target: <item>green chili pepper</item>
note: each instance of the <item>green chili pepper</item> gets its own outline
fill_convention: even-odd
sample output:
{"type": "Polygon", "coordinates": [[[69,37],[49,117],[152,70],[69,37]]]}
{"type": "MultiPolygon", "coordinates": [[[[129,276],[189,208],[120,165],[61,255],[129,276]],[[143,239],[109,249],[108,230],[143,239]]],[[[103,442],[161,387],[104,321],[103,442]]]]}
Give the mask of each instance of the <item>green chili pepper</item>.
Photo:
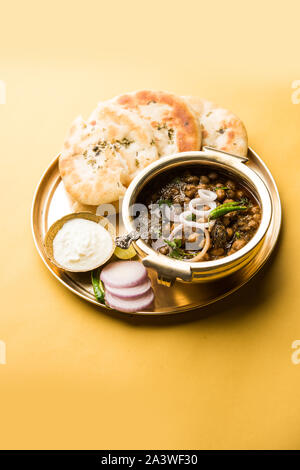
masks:
{"type": "Polygon", "coordinates": [[[240,201],[236,201],[234,202],[226,202],[221,205],[217,206],[219,207],[236,206],[242,206],[246,204],[240,201]]]}
{"type": "Polygon", "coordinates": [[[97,269],[91,272],[91,278],[94,294],[95,296],[97,301],[103,304],[105,303],[105,296],[104,287],[102,282],[99,278],[99,270],[97,269]]]}
{"type": "Polygon", "coordinates": [[[223,216],[230,212],[235,211],[243,210],[247,210],[248,208],[247,206],[239,205],[237,205],[237,203],[225,203],[223,204],[218,206],[210,212],[209,217],[210,220],[218,218],[223,216]]]}

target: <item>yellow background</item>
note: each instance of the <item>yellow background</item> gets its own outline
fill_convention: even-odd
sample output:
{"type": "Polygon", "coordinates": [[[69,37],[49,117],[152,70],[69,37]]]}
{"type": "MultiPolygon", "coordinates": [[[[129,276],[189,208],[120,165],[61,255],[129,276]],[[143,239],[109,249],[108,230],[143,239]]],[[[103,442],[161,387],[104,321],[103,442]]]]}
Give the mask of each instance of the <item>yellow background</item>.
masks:
{"type": "Polygon", "coordinates": [[[300,449],[300,367],[291,362],[291,343],[300,336],[299,264],[299,214],[300,106],[291,103],[292,81],[300,78],[299,59],[299,1],[286,0],[282,9],[279,2],[256,0],[244,2],[231,0],[214,2],[161,0],[143,1],[52,1],[47,3],[29,0],[25,2],[1,2],[0,57],[0,79],[7,83],[7,105],[0,105],[1,181],[1,293],[0,338],[7,343],[7,365],[0,365],[0,448],[118,448],[281,449],[300,449]],[[30,230],[30,207],[35,187],[42,172],[59,150],[69,122],[80,113],[86,117],[98,101],[126,91],[145,87],[168,90],[181,94],[195,94],[214,100],[234,110],[244,121],[248,129],[250,144],[264,159],[277,181],[283,202],[284,224],[278,249],[271,263],[248,285],[230,297],[200,312],[171,319],[120,318],[98,310],[68,292],[50,275],[36,253],[30,230]]]}

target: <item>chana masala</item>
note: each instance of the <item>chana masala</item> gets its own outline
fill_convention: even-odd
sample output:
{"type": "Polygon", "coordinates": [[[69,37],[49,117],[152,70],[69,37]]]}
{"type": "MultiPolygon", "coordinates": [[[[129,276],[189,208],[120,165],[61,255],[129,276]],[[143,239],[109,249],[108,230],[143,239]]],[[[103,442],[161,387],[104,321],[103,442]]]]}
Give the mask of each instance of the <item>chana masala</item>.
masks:
{"type": "Polygon", "coordinates": [[[177,259],[193,262],[217,260],[232,254],[244,247],[253,237],[259,226],[261,219],[261,208],[257,199],[243,183],[234,176],[218,170],[198,166],[189,168],[184,171],[178,169],[159,176],[141,191],[139,201],[147,206],[148,212],[139,220],[143,220],[142,224],[147,224],[147,229],[144,233],[143,238],[149,245],[161,254],[177,259]]]}

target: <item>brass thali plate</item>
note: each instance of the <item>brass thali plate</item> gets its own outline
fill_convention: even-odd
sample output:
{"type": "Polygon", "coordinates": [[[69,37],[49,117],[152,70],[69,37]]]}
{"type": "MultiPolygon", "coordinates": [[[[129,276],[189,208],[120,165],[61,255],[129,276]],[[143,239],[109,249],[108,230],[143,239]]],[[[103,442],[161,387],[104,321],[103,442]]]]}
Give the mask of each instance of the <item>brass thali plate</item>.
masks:
{"type": "MultiPolygon", "coordinates": [[[[177,280],[171,288],[157,284],[155,271],[149,271],[155,295],[155,303],[153,311],[140,311],[135,313],[141,315],[158,315],[173,314],[203,307],[220,299],[235,291],[251,279],[259,270],[271,255],[279,235],[281,224],[281,206],[279,194],[274,180],[268,168],[254,151],[249,148],[248,154],[249,160],[247,164],[263,179],[270,192],[273,208],[272,219],[265,238],[260,250],[253,260],[241,269],[225,278],[203,284],[197,283],[184,283],[177,280]]],[[[90,273],[70,273],[62,270],[53,265],[46,255],[44,245],[44,238],[50,226],[58,219],[74,211],[72,203],[66,193],[58,169],[58,157],[56,157],[49,166],[43,175],[37,187],[34,197],[31,216],[32,231],[36,247],[43,261],[51,273],[66,287],[77,295],[100,308],[107,308],[98,304],[94,297],[90,280],[90,273]]],[[[119,233],[122,233],[122,224],[120,224],[119,233]]]]}

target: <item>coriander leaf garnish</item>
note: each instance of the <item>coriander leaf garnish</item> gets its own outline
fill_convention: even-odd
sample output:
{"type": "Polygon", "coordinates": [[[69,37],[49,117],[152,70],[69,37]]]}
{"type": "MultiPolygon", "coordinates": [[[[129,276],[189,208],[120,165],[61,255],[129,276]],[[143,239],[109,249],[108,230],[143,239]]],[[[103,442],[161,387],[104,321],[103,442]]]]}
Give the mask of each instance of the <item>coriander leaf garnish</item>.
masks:
{"type": "Polygon", "coordinates": [[[181,248],[182,242],[182,240],[180,239],[173,239],[173,241],[167,240],[169,239],[164,239],[165,243],[172,249],[170,253],[169,254],[170,257],[177,259],[183,259],[188,256],[190,256],[189,254],[185,252],[185,250],[181,248]]]}
{"type": "Polygon", "coordinates": [[[168,207],[172,206],[173,202],[172,204],[172,200],[168,199],[161,199],[157,201],[157,203],[159,206],[164,205],[164,204],[170,206],[168,207]]]}

